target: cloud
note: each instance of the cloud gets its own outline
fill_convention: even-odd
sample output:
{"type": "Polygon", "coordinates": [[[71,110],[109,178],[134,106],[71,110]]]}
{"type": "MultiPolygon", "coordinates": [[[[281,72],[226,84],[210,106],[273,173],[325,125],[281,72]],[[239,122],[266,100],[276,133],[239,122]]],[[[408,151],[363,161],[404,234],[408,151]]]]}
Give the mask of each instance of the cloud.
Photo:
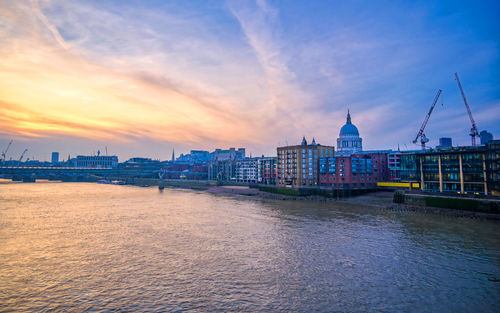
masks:
{"type": "MultiPolygon", "coordinates": [[[[103,54],[87,49],[94,44],[87,42],[88,33],[82,31],[84,39],[75,36],[75,43],[67,43],[41,11],[37,3],[33,2],[33,10],[17,10],[14,6],[10,15],[24,14],[34,23],[21,34],[2,34],[5,49],[0,49],[0,53],[5,61],[0,66],[0,79],[7,83],[0,85],[0,99],[5,117],[0,120],[1,126],[12,134],[35,137],[65,134],[100,140],[129,140],[133,138],[149,137],[170,142],[187,143],[194,145],[207,141],[226,144],[243,141],[249,143],[255,140],[250,134],[259,134],[261,128],[254,129],[255,115],[237,111],[238,107],[244,101],[201,81],[190,81],[185,75],[176,75],[163,70],[172,64],[143,64],[144,60],[159,54],[158,61],[168,57],[158,51],[153,51],[152,56],[145,55],[133,62],[134,53],[121,58],[112,54],[112,49],[103,54]],[[40,26],[49,28],[49,37],[40,26]],[[10,51],[10,47],[16,47],[16,51],[10,51]],[[36,15],[36,19],[30,18],[31,14],[36,15]]],[[[114,23],[121,23],[117,16],[109,25],[108,36],[120,28],[114,23]]],[[[83,24],[73,14],[69,14],[75,24],[83,24]]],[[[11,24],[19,24],[20,20],[11,20],[11,24]]],[[[132,34],[131,38],[139,39],[137,34],[132,34]]],[[[98,16],[110,14],[101,12],[98,16]]],[[[246,71],[243,67],[237,71],[246,71]]],[[[197,68],[190,68],[192,73],[197,68]]]]}
{"type": "MultiPolygon", "coordinates": [[[[479,45],[468,37],[472,32],[451,33],[449,25],[458,25],[454,16],[441,19],[431,18],[425,5],[364,6],[360,9],[347,4],[318,3],[281,5],[264,1],[230,1],[224,4],[203,3],[178,5],[170,3],[148,4],[136,6],[126,2],[42,1],[8,1],[0,7],[0,127],[5,137],[17,136],[47,140],[65,137],[139,145],[147,141],[151,145],[167,145],[211,149],[218,146],[245,146],[260,153],[273,154],[278,143],[298,143],[303,134],[325,144],[334,144],[349,108],[367,147],[374,148],[393,147],[399,142],[412,140],[437,88],[457,91],[450,76],[457,69],[467,77],[472,77],[469,68],[482,72],[499,59],[497,45],[478,41],[482,52],[471,56],[474,61],[463,62],[462,52],[479,45]]],[[[473,111],[480,125],[497,131],[498,118],[489,108],[498,103],[498,92],[491,87],[470,88],[466,90],[475,101],[473,111]],[[482,89],[484,97],[478,96],[482,89]]],[[[454,123],[464,118],[450,111],[450,116],[435,112],[429,125],[429,134],[447,134],[454,123]]],[[[445,103],[459,102],[461,98],[449,96],[445,103]]]]}

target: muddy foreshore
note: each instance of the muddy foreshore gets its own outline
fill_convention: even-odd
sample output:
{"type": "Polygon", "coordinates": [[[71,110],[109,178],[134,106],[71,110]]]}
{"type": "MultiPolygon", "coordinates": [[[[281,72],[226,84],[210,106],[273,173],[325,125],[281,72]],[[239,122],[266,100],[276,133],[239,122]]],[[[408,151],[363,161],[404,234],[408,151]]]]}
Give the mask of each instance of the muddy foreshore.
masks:
{"type": "Polygon", "coordinates": [[[397,212],[411,212],[460,217],[494,220],[500,220],[500,214],[442,208],[403,204],[397,204],[393,203],[393,192],[387,191],[382,191],[351,197],[338,199],[319,196],[293,196],[270,193],[261,191],[257,189],[234,186],[214,186],[205,190],[211,193],[220,195],[233,196],[240,198],[262,199],[292,201],[307,201],[328,202],[340,204],[344,203],[372,208],[381,210],[385,210],[397,212]]]}

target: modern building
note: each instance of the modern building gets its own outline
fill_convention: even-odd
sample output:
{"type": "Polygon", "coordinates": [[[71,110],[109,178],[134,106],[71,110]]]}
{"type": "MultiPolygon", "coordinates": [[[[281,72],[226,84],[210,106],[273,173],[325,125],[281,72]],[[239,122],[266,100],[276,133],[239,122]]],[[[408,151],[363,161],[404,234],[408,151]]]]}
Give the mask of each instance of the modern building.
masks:
{"type": "Polygon", "coordinates": [[[351,118],[349,110],[348,112],[346,122],[342,127],[339,134],[339,138],[337,140],[337,149],[336,156],[347,156],[354,153],[358,153],[362,151],[362,138],[360,138],[358,129],[353,123],[352,125],[351,118]]]}
{"type": "Polygon", "coordinates": [[[59,163],[59,152],[52,152],[51,159],[51,163],[59,163]]]}
{"type": "Polygon", "coordinates": [[[309,145],[304,137],[300,145],[279,147],[277,149],[277,185],[284,186],[298,187],[307,186],[319,186],[319,174],[318,170],[319,166],[319,159],[322,158],[334,157],[335,148],[331,146],[324,146],[316,143],[314,139],[309,145]]]}
{"type": "Polygon", "coordinates": [[[74,164],[76,167],[99,168],[113,168],[117,167],[118,163],[118,157],[116,156],[85,156],[79,155],[74,160],[74,164]]]}
{"type": "Polygon", "coordinates": [[[266,157],[262,156],[262,157],[258,159],[258,165],[257,163],[258,171],[258,175],[257,182],[260,184],[276,184],[277,172],[277,157],[266,157]]]}
{"type": "Polygon", "coordinates": [[[484,145],[489,142],[493,140],[493,135],[490,133],[484,130],[479,133],[481,145],[484,145]]]}
{"type": "Polygon", "coordinates": [[[439,138],[439,146],[435,147],[438,148],[451,148],[452,146],[452,138],[448,137],[441,137],[443,138],[439,138]]]}
{"type": "Polygon", "coordinates": [[[368,189],[376,187],[377,182],[384,181],[389,179],[388,160],[388,152],[367,152],[365,153],[357,153],[346,156],[324,157],[319,159],[319,178],[320,186],[325,187],[331,187],[335,189],[368,189]]]}
{"type": "Polygon", "coordinates": [[[400,165],[401,182],[415,182],[420,184],[420,188],[424,191],[437,192],[485,194],[499,194],[500,140],[492,140],[484,146],[451,148],[446,150],[431,150],[409,153],[402,153],[400,157],[400,165]]]}
{"type": "Polygon", "coordinates": [[[235,176],[237,182],[252,183],[257,183],[258,177],[258,158],[246,158],[242,159],[236,160],[235,176]]]}
{"type": "Polygon", "coordinates": [[[400,156],[401,152],[399,151],[392,151],[388,153],[387,157],[389,177],[389,180],[393,182],[399,182],[400,180],[400,156]]]}
{"type": "Polygon", "coordinates": [[[500,195],[500,140],[491,140],[486,143],[486,156],[485,154],[486,162],[486,166],[487,184],[490,191],[492,195],[500,195]]]}

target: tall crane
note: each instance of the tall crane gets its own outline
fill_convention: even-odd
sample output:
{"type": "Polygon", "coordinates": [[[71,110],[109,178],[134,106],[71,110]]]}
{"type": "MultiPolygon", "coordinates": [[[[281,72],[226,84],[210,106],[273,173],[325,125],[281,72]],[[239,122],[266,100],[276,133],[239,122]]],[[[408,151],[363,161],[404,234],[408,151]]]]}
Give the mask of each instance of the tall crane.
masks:
{"type": "Polygon", "coordinates": [[[479,132],[478,132],[476,124],[474,120],[467,100],[457,73],[454,74],[454,75],[460,90],[471,122],[472,126],[470,132],[470,134],[472,142],[472,146],[476,146],[476,137],[479,137],[479,132]]]}
{"type": "Polygon", "coordinates": [[[430,140],[425,136],[424,131],[426,126],[436,104],[443,90],[439,89],[434,99],[430,109],[426,116],[418,133],[416,137],[413,141],[413,143],[417,143],[417,142],[420,137],[420,142],[423,150],[425,150],[425,144],[430,140]]]}
{"type": "Polygon", "coordinates": [[[28,150],[29,149],[25,149],[22,153],[18,161],[19,162],[21,162],[25,154],[28,150]]]}
{"type": "Polygon", "coordinates": [[[5,163],[6,157],[6,155],[13,141],[14,140],[10,140],[9,144],[8,144],[6,149],[2,152],[2,159],[5,163]]]}

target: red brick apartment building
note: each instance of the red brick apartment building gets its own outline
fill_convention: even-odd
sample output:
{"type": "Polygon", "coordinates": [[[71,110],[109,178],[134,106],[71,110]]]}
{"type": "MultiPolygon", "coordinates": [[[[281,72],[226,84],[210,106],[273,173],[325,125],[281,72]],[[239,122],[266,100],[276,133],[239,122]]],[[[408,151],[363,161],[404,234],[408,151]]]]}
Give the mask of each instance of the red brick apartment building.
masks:
{"type": "Polygon", "coordinates": [[[387,153],[381,152],[369,152],[365,153],[358,153],[347,156],[340,156],[324,158],[319,158],[319,187],[330,187],[336,189],[364,189],[376,187],[377,182],[387,180],[389,177],[387,153]]]}

